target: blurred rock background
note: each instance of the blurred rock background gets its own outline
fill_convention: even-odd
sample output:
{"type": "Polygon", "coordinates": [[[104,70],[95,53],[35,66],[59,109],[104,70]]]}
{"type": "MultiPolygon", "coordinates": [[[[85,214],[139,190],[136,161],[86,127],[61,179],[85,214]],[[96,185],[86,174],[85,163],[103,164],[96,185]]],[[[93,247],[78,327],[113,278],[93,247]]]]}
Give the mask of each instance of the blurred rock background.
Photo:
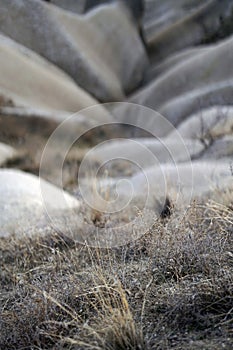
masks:
{"type": "MultiPolygon", "coordinates": [[[[194,166],[194,195],[218,197],[223,190],[232,202],[233,118],[233,0],[176,0],[124,0],[120,1],[66,0],[0,0],[0,162],[1,166],[0,175],[0,206],[2,214],[0,219],[1,235],[17,231],[20,222],[19,217],[30,222],[36,207],[41,208],[37,187],[41,155],[48,138],[58,125],[71,114],[102,102],[132,102],[158,111],[180,132],[190,153],[194,166]],[[24,190],[32,186],[34,190],[26,195],[24,190]],[[22,198],[15,206],[13,198],[22,198]]],[[[77,187],[76,180],[80,162],[87,150],[103,139],[119,136],[118,129],[102,128],[96,132],[85,134],[77,147],[69,153],[63,166],[65,189],[74,195],[77,187]]],[[[103,105],[98,113],[84,114],[70,125],[53,149],[58,155],[62,142],[75,132],[80,133],[87,127],[95,127],[96,123],[114,121],[114,110],[103,105]]],[[[158,157],[168,179],[174,177],[174,166],[167,154],[163,152],[158,141],[136,132],[137,140],[158,157]]],[[[176,155],[176,164],[183,175],[189,165],[170,129],[161,128],[155,121],[156,133],[176,155]]],[[[132,157],[133,149],[120,140],[97,153],[93,161],[101,163],[107,155],[113,156],[125,146],[127,157],[132,157]]],[[[136,170],[118,164],[110,176],[114,179],[121,174],[130,176],[140,195],[142,189],[140,177],[136,170]]],[[[48,163],[47,172],[43,177],[56,185],[57,174],[53,165],[48,163]]],[[[148,171],[159,187],[160,177],[156,168],[148,167],[148,171]]],[[[134,120],[135,116],[126,107],[123,121],[134,120]]],[[[132,130],[123,130],[119,135],[132,136],[132,130]]],[[[79,208],[79,199],[73,198],[73,206],[79,208]]],[[[62,210],[57,202],[53,210],[62,210]]],[[[185,188],[192,185],[187,181],[185,188]]],[[[32,224],[36,221],[34,216],[32,224]]]]}

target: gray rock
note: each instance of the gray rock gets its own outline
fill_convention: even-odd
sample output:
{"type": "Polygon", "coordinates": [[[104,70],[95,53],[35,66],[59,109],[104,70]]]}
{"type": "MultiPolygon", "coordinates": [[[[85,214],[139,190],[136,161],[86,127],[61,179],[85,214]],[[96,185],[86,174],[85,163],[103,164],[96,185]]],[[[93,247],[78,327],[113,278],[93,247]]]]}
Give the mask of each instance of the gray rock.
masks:
{"type": "Polygon", "coordinates": [[[85,12],[87,4],[87,0],[50,0],[49,2],[66,10],[79,14],[81,14],[85,12]]]}
{"type": "Polygon", "coordinates": [[[155,61],[160,59],[174,52],[190,46],[199,44],[208,39],[211,35],[214,36],[221,26],[223,22],[232,16],[233,4],[231,0],[225,0],[221,1],[215,0],[209,0],[204,2],[200,0],[180,0],[176,1],[170,0],[161,1],[157,0],[145,0],[145,10],[142,28],[145,40],[149,47],[155,61]]]}
{"type": "MultiPolygon", "coordinates": [[[[174,164],[169,163],[165,164],[156,165],[138,172],[132,176],[120,176],[116,178],[95,178],[95,191],[96,195],[94,198],[94,190],[91,191],[89,185],[91,180],[84,179],[80,182],[83,198],[93,207],[97,206],[98,210],[102,211],[104,207],[100,205],[101,201],[105,198],[103,194],[107,192],[107,200],[103,201],[105,208],[115,208],[116,213],[121,209],[124,213],[132,211],[136,208],[140,209],[142,213],[146,210],[152,211],[157,217],[161,212],[168,197],[172,204],[176,208],[186,210],[195,199],[202,200],[212,199],[217,200],[222,190],[227,191],[232,187],[232,171],[230,167],[229,159],[224,159],[217,163],[214,161],[197,161],[174,164]]],[[[141,218],[143,223],[148,224],[143,213],[141,218]]]]}
{"type": "MultiPolygon", "coordinates": [[[[73,210],[78,210],[80,206],[80,202],[69,194],[64,192],[47,182],[32,175],[17,170],[1,169],[0,172],[0,210],[1,214],[0,219],[0,236],[6,236],[10,234],[29,234],[36,233],[38,229],[42,229],[46,226],[54,226],[58,230],[64,230],[66,224],[64,215],[67,212],[67,218],[71,218],[71,212],[73,215],[73,210]],[[43,198],[41,194],[41,188],[43,192],[44,196],[43,198]]],[[[69,229],[67,226],[67,232],[69,229]]]]}
{"type": "Polygon", "coordinates": [[[16,150],[12,147],[1,142],[0,143],[0,165],[2,165],[8,160],[14,158],[17,154],[16,150]]]}
{"type": "Polygon", "coordinates": [[[135,194],[145,196],[149,192],[149,196],[156,196],[156,194],[160,194],[168,196],[174,201],[178,203],[183,202],[187,204],[195,198],[202,198],[207,196],[207,195],[211,197],[211,191],[221,188],[221,184],[226,182],[232,180],[232,176],[228,160],[220,162],[208,161],[197,161],[190,163],[174,164],[176,165],[169,164],[161,165],[161,168],[153,167],[141,173],[137,174],[132,177],[131,182],[135,192],[135,194]]]}
{"type": "Polygon", "coordinates": [[[230,38],[201,52],[193,57],[183,60],[172,68],[162,74],[156,79],[133,95],[131,96],[130,101],[136,103],[149,107],[159,112],[163,115],[174,125],[176,125],[193,112],[212,106],[214,104],[224,105],[232,102],[233,72],[232,64],[233,44],[233,37],[230,38]]]}
{"type": "Polygon", "coordinates": [[[120,100],[128,93],[137,87],[142,79],[147,63],[147,59],[144,48],[132,19],[123,4],[116,3],[99,6],[85,15],[81,16],[73,14],[49,3],[37,0],[1,0],[0,29],[4,34],[42,55],[65,71],[83,88],[102,101],[120,100]]]}
{"type": "Polygon", "coordinates": [[[138,20],[139,20],[142,18],[144,6],[144,1],[142,0],[86,0],[86,10],[90,10],[97,6],[98,6],[104,3],[119,2],[121,2],[125,4],[130,10],[134,17],[138,20]]]}
{"type": "Polygon", "coordinates": [[[71,112],[76,112],[83,108],[94,105],[98,102],[76,84],[69,76],[49,62],[27,48],[0,34],[0,77],[1,95],[5,97],[2,101],[1,105],[7,105],[26,106],[43,109],[58,110],[65,110],[71,112]]]}
{"type": "Polygon", "coordinates": [[[211,141],[224,136],[233,134],[233,106],[214,106],[203,110],[190,116],[178,126],[177,130],[181,136],[186,139],[194,139],[203,140],[207,144],[211,141]]]}
{"type": "Polygon", "coordinates": [[[230,158],[229,159],[229,163],[232,163],[233,166],[233,133],[232,131],[232,135],[227,135],[223,137],[217,139],[213,141],[205,151],[202,156],[201,159],[215,159],[216,161],[221,160],[226,157],[230,158]]]}
{"type": "Polygon", "coordinates": [[[132,12],[133,14],[136,18],[140,18],[142,17],[143,7],[143,0],[77,0],[50,0],[49,2],[64,9],[78,14],[82,14],[85,12],[103,4],[119,1],[121,1],[125,3],[129,8],[132,12]]]}
{"type": "Polygon", "coordinates": [[[180,51],[169,56],[161,62],[153,64],[148,69],[145,74],[145,78],[144,83],[147,83],[151,81],[161,74],[172,68],[176,65],[179,64],[187,59],[195,56],[196,55],[208,50],[211,46],[197,46],[199,47],[194,47],[180,51]]]}
{"type": "Polygon", "coordinates": [[[206,85],[205,87],[201,88],[194,89],[172,99],[163,105],[160,110],[160,113],[168,118],[175,125],[177,125],[190,115],[196,112],[197,113],[211,106],[215,105],[219,105],[219,107],[226,105],[231,105],[232,101],[233,85],[233,81],[227,80],[222,82],[206,85]]]}
{"type": "MultiPolygon", "coordinates": [[[[125,139],[111,140],[103,143],[96,147],[87,154],[83,161],[88,164],[96,164],[97,168],[102,165],[105,170],[107,170],[109,176],[131,175],[136,172],[139,172],[149,167],[167,163],[175,164],[191,160],[193,157],[197,158],[199,154],[203,152],[205,146],[198,140],[183,140],[177,137],[163,138],[159,140],[154,138],[125,139]]],[[[91,167],[93,172],[95,166],[93,165],[91,167]]],[[[92,172],[90,168],[88,172],[92,172]]]]}

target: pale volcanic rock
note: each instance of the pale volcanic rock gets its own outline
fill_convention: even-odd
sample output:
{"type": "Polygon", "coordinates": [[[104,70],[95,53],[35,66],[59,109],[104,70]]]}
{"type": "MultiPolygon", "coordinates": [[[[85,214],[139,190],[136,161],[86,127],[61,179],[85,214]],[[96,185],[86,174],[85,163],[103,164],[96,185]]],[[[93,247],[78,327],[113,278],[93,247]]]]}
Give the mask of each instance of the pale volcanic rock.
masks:
{"type": "MultiPolygon", "coordinates": [[[[17,170],[1,169],[0,172],[0,210],[1,214],[0,219],[0,236],[8,235],[13,233],[17,234],[30,232],[34,229],[35,234],[38,227],[43,227],[51,224],[51,220],[48,215],[54,214],[56,218],[62,218],[62,213],[79,209],[80,203],[77,199],[57,188],[53,185],[33,175],[17,170]],[[44,196],[40,193],[42,188],[44,196]]],[[[64,223],[61,219],[60,224],[61,224],[60,228],[64,229],[64,223]]]]}
{"type": "Polygon", "coordinates": [[[125,94],[136,88],[142,79],[147,63],[147,57],[136,27],[126,7],[122,4],[116,3],[99,6],[84,15],[78,15],[64,10],[52,4],[37,0],[1,0],[0,29],[4,34],[48,59],[69,74],[77,83],[81,87],[93,95],[99,100],[103,101],[122,100],[125,94]]]}
{"type": "Polygon", "coordinates": [[[12,147],[8,145],[1,142],[0,143],[0,165],[3,165],[6,161],[11,159],[14,158],[17,154],[16,150],[12,147]]]}
{"type": "Polygon", "coordinates": [[[95,105],[97,101],[87,93],[75,84],[75,83],[69,76],[49,62],[32,51],[8,38],[0,34],[0,84],[2,93],[6,101],[2,101],[1,105],[10,105],[34,107],[43,109],[60,110],[71,112],[76,112],[83,108],[95,105]],[[7,103],[7,99],[12,101],[7,103]]]}
{"type": "Polygon", "coordinates": [[[233,6],[232,0],[222,0],[224,1],[212,0],[205,1],[199,0],[166,0],[162,1],[158,0],[144,0],[144,14],[142,22],[142,31],[146,42],[155,61],[165,57],[170,54],[178,51],[184,48],[199,44],[206,41],[209,37],[214,36],[224,23],[231,20],[231,13],[233,6]]]}
{"type": "Polygon", "coordinates": [[[191,115],[178,126],[177,130],[182,137],[188,139],[200,139],[208,141],[216,139],[216,138],[231,134],[233,133],[233,107],[229,105],[230,106],[216,106],[218,105],[205,109],[191,115]]]}
{"type": "Polygon", "coordinates": [[[160,113],[170,121],[175,126],[191,114],[201,109],[213,106],[213,104],[218,105],[231,104],[232,100],[233,86],[233,69],[232,65],[233,45],[233,37],[231,37],[211,47],[207,50],[202,51],[194,56],[183,60],[178,64],[166,71],[136,93],[132,95],[129,101],[135,103],[151,108],[160,113]]]}

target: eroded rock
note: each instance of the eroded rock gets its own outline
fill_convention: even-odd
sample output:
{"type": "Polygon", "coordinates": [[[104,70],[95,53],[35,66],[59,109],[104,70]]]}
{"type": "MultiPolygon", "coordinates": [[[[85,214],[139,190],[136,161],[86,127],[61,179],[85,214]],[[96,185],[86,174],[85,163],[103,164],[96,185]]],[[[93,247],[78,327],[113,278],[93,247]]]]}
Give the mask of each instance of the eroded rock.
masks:
{"type": "Polygon", "coordinates": [[[199,112],[195,113],[191,115],[177,127],[178,131],[183,138],[190,139],[197,139],[205,141],[207,143],[212,140],[214,140],[225,135],[233,134],[233,107],[229,105],[230,106],[214,106],[207,109],[204,109],[199,112]]]}
{"type": "MultiPolygon", "coordinates": [[[[158,167],[152,167],[142,173],[142,172],[135,175],[131,178],[131,183],[134,189],[136,195],[144,196],[149,194],[153,199],[152,193],[154,194],[154,198],[159,197],[163,198],[167,196],[177,203],[189,203],[196,198],[206,198],[207,196],[211,197],[211,193],[218,189],[226,183],[232,181],[232,175],[230,167],[229,160],[224,161],[218,161],[218,163],[211,161],[195,161],[191,163],[171,164],[165,164],[158,167]]],[[[122,185],[122,189],[118,188],[118,191],[122,190],[122,194],[124,190],[122,185]]]]}
{"type": "Polygon", "coordinates": [[[1,142],[0,143],[0,165],[2,165],[7,161],[15,157],[17,153],[15,149],[12,147],[1,142]]]}
{"type": "Polygon", "coordinates": [[[184,118],[201,109],[216,105],[231,104],[232,100],[233,84],[232,53],[233,55],[233,37],[230,38],[197,54],[193,57],[189,57],[162,74],[156,79],[131,97],[130,101],[149,107],[159,112],[169,120],[174,125],[178,125],[184,118]]]}
{"type": "MultiPolygon", "coordinates": [[[[57,225],[53,228],[64,230],[65,224],[62,215],[67,212],[69,213],[73,210],[78,210],[80,205],[79,201],[67,193],[63,192],[51,184],[33,175],[22,172],[18,170],[0,169],[0,210],[1,214],[0,219],[0,236],[5,236],[13,233],[18,234],[36,233],[38,229],[47,226],[52,226],[51,215],[53,220],[57,220],[57,225]],[[41,191],[42,189],[43,197],[41,191]]],[[[69,217],[67,213],[67,218],[69,217]]]]}
{"type": "Polygon", "coordinates": [[[168,0],[163,1],[155,0],[145,0],[144,3],[145,10],[142,28],[145,40],[151,51],[155,61],[165,57],[173,52],[178,51],[186,47],[199,44],[208,40],[210,36],[214,38],[214,36],[224,23],[226,21],[231,19],[233,6],[232,1],[228,0],[221,1],[215,0],[204,1],[198,0],[180,0],[176,1],[168,0]]]}
{"type": "MultiPolygon", "coordinates": [[[[83,108],[96,104],[98,102],[87,93],[77,86],[71,78],[61,70],[35,53],[10,39],[0,34],[0,83],[3,96],[6,96],[11,101],[11,105],[22,106],[26,106],[44,109],[60,110],[72,112],[76,112],[83,108]]],[[[10,105],[3,101],[2,105],[10,105]]]]}
{"type": "Polygon", "coordinates": [[[87,4],[87,0],[50,0],[49,2],[66,10],[79,14],[81,14],[85,12],[87,4]]]}
{"type": "Polygon", "coordinates": [[[197,158],[204,150],[204,146],[200,140],[183,140],[177,136],[168,138],[160,139],[151,138],[129,139],[128,140],[122,139],[104,142],[100,145],[96,147],[87,154],[83,160],[84,168],[86,163],[88,168],[89,164],[93,164],[89,170],[94,172],[95,162],[97,169],[101,164],[102,168],[102,173],[106,170],[109,176],[131,175],[138,172],[143,171],[148,168],[154,166],[160,166],[161,164],[170,163],[174,164],[189,161],[193,158],[197,158]]]}
{"type": "Polygon", "coordinates": [[[134,23],[123,4],[115,3],[97,7],[92,11],[82,16],[77,15],[45,2],[36,0],[1,0],[0,30],[6,35],[43,56],[68,73],[79,85],[101,101],[123,100],[124,94],[128,93],[137,87],[142,79],[147,62],[145,51],[134,23]]]}
{"type": "Polygon", "coordinates": [[[165,58],[162,62],[156,63],[151,65],[146,72],[145,77],[145,83],[147,83],[151,81],[161,74],[165,73],[168,70],[172,68],[176,65],[181,63],[183,61],[187,60],[187,59],[195,56],[196,55],[208,50],[211,46],[196,46],[198,47],[194,47],[180,51],[177,53],[172,54],[165,58]]]}

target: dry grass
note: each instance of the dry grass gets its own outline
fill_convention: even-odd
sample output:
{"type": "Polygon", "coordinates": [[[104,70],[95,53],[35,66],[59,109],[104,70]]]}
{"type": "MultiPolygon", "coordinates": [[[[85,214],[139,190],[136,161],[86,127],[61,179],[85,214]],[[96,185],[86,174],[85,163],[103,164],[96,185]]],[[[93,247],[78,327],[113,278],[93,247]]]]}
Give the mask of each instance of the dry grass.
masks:
{"type": "Polygon", "coordinates": [[[204,205],[193,203],[181,223],[175,210],[171,217],[156,222],[151,231],[135,242],[122,247],[111,249],[99,249],[77,244],[67,237],[55,233],[45,238],[38,237],[23,239],[15,237],[0,240],[1,271],[1,289],[0,349],[104,349],[108,350],[171,349],[230,349],[232,342],[233,278],[232,270],[233,266],[232,240],[233,214],[232,209],[210,202],[204,205]]]}

